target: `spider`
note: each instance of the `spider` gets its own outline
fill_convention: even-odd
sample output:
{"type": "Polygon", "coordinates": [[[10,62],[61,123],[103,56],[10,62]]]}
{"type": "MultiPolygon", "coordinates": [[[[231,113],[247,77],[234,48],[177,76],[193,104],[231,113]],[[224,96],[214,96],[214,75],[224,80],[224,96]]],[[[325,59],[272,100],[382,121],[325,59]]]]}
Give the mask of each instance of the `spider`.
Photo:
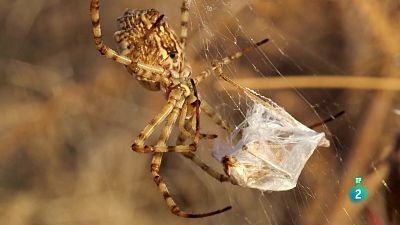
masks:
{"type": "Polygon", "coordinates": [[[99,7],[99,0],[91,0],[90,9],[92,24],[92,30],[96,47],[103,56],[124,65],[131,74],[146,88],[153,91],[161,91],[167,101],[161,110],[140,133],[135,139],[131,149],[137,153],[152,153],[151,172],[154,181],[158,187],[172,213],[180,217],[197,218],[209,216],[224,212],[232,208],[231,206],[205,213],[193,214],[185,213],[176,205],[159,173],[163,154],[169,152],[177,152],[188,158],[207,173],[221,182],[229,181],[229,177],[221,174],[205,164],[194,154],[200,139],[212,139],[218,136],[211,134],[203,134],[199,133],[200,123],[200,109],[224,129],[229,131],[230,127],[214,109],[203,99],[198,96],[196,86],[203,80],[216,72],[219,77],[235,86],[242,92],[249,92],[235,83],[223,74],[222,67],[239,58],[242,54],[260,46],[268,41],[268,39],[263,40],[220,60],[215,60],[212,65],[204,70],[197,76],[192,76],[191,66],[185,61],[185,49],[188,32],[189,10],[189,4],[187,0],[183,0],[181,7],[181,31],[179,37],[164,19],[164,15],[154,9],[141,10],[137,9],[127,9],[122,16],[118,18],[119,30],[114,33],[114,37],[119,46],[118,52],[110,48],[103,42],[100,24],[99,7]],[[155,129],[165,122],[156,145],[145,145],[146,141],[152,134],[155,129]],[[166,146],[175,123],[178,123],[179,135],[176,146],[166,146]],[[187,140],[192,142],[186,145],[187,140]]]}

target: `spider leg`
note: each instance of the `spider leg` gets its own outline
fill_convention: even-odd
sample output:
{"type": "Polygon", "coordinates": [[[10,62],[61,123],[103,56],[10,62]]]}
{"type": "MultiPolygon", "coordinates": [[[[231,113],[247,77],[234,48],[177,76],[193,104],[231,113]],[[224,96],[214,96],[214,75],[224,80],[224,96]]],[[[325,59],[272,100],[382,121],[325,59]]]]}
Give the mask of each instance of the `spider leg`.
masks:
{"type": "Polygon", "coordinates": [[[237,91],[247,96],[252,100],[270,109],[275,111],[275,109],[273,108],[271,108],[271,106],[258,96],[257,93],[251,91],[251,90],[241,86],[225,75],[223,72],[222,66],[219,66],[217,69],[218,77],[219,77],[229,83],[233,86],[237,88],[237,91]]]}
{"type": "Polygon", "coordinates": [[[188,108],[188,106],[189,105],[185,104],[182,109],[181,112],[178,123],[178,127],[181,135],[179,136],[181,137],[190,138],[194,138],[194,136],[191,132],[186,129],[185,125],[188,108]]]}
{"type": "Polygon", "coordinates": [[[161,146],[157,145],[153,146],[150,145],[138,146],[131,147],[133,148],[135,152],[142,153],[166,153],[170,152],[183,153],[192,152],[197,150],[197,149],[196,145],[192,144],[191,145],[187,145],[167,146],[161,146]]]}
{"type": "MultiPolygon", "coordinates": [[[[230,181],[230,178],[227,176],[216,171],[216,170],[209,166],[205,163],[198,157],[193,153],[192,152],[188,152],[186,153],[182,153],[182,154],[185,158],[189,159],[209,175],[219,181],[222,182],[230,181]]],[[[177,143],[177,145],[179,145],[183,143],[187,139],[180,135],[178,138],[177,143]]]]}
{"type": "Polygon", "coordinates": [[[218,125],[229,132],[233,131],[232,130],[232,128],[229,123],[222,119],[222,117],[213,107],[204,100],[202,98],[201,103],[201,108],[206,115],[208,116],[218,125]]]}
{"type": "Polygon", "coordinates": [[[192,85],[194,94],[189,97],[187,103],[186,101],[186,105],[182,108],[181,113],[179,119],[178,125],[182,135],[187,138],[191,138],[193,139],[195,144],[197,144],[198,143],[200,139],[213,139],[217,137],[217,135],[213,134],[201,134],[199,130],[200,128],[200,109],[201,101],[200,101],[197,93],[197,89],[193,79],[190,80],[192,85]],[[187,130],[186,128],[187,122],[186,124],[186,119],[189,106],[192,111],[189,116],[191,116],[191,121],[192,127],[195,127],[195,129],[191,129],[194,131],[194,134],[187,130]]]}
{"type": "MultiPolygon", "coordinates": [[[[164,198],[168,207],[169,207],[172,213],[178,216],[188,218],[196,218],[205,217],[221,213],[231,208],[231,206],[218,210],[206,213],[196,214],[189,214],[182,211],[180,209],[175,202],[171,196],[165,183],[159,173],[162,159],[163,153],[157,152],[153,154],[151,166],[151,171],[154,181],[158,187],[164,198]]],[[[166,124],[162,131],[157,144],[159,146],[165,146],[168,139],[172,130],[172,128],[175,123],[179,113],[181,107],[184,101],[184,97],[182,97],[181,104],[176,105],[173,110],[171,114],[168,116],[166,124]]]]}
{"type": "Polygon", "coordinates": [[[182,153],[183,156],[189,159],[204,171],[212,177],[221,182],[231,181],[229,180],[231,179],[227,176],[218,172],[214,169],[209,166],[200,159],[192,152],[188,152],[186,153],[182,153]]]}
{"type": "MultiPolygon", "coordinates": [[[[186,123],[187,109],[187,105],[184,105],[181,112],[178,123],[178,127],[181,135],[179,136],[186,139],[185,140],[190,138],[191,139],[195,139],[195,134],[191,133],[186,127],[185,121],[186,123]]],[[[217,138],[217,135],[213,134],[206,134],[200,133],[199,136],[200,139],[213,139],[217,138]]]]}
{"type": "Polygon", "coordinates": [[[206,134],[200,133],[200,139],[214,139],[218,137],[218,135],[214,134],[206,134]]]}
{"type": "Polygon", "coordinates": [[[159,126],[161,122],[163,122],[168,115],[170,114],[177,103],[178,99],[180,99],[183,93],[182,91],[176,89],[171,92],[171,93],[167,101],[167,102],[162,109],[160,113],[155,116],[146,127],[142,130],[134,141],[132,148],[134,148],[134,146],[141,147],[139,146],[144,146],[144,143],[153,132],[154,132],[155,128],[159,126]]]}
{"type": "Polygon", "coordinates": [[[157,145],[153,146],[147,145],[143,145],[148,138],[161,123],[169,116],[176,112],[174,111],[180,110],[185,99],[182,96],[182,91],[176,89],[172,91],[166,104],[162,109],[160,113],[154,117],[151,121],[139,134],[132,145],[132,150],[136,152],[142,153],[165,152],[190,152],[196,150],[196,145],[174,146],[157,145]]]}
{"type": "Polygon", "coordinates": [[[148,72],[161,74],[165,72],[163,68],[159,66],[150,65],[139,62],[134,62],[129,58],[125,56],[119,54],[114,50],[107,46],[104,42],[102,36],[100,21],[100,16],[99,12],[100,6],[99,0],[91,0],[90,9],[91,18],[92,24],[92,32],[96,47],[100,53],[106,57],[115,61],[121,64],[128,66],[134,65],[148,72]]]}
{"type": "MultiPolygon", "coordinates": [[[[193,152],[185,152],[187,153],[182,153],[183,156],[189,159],[203,170],[212,177],[221,182],[229,181],[229,177],[219,173],[199,159],[193,152]]],[[[184,144],[187,139],[188,138],[192,138],[190,137],[194,136],[185,129],[185,125],[189,124],[190,122],[186,120],[185,121],[187,114],[187,108],[186,110],[182,110],[181,113],[179,121],[180,134],[179,135],[176,144],[180,145],[184,144]]]]}
{"type": "Polygon", "coordinates": [[[231,55],[226,57],[221,60],[217,60],[213,63],[211,67],[207,67],[206,69],[202,71],[200,75],[194,78],[196,84],[198,84],[203,80],[209,76],[211,75],[212,71],[214,71],[219,67],[221,66],[230,64],[233,60],[235,60],[239,58],[245,53],[250,51],[264,44],[269,41],[269,39],[265,39],[263,40],[245,48],[231,55]]]}
{"type": "Polygon", "coordinates": [[[99,7],[99,0],[91,0],[90,9],[92,24],[92,30],[94,37],[95,43],[97,48],[101,54],[117,62],[125,65],[129,65],[132,64],[132,60],[127,57],[119,55],[118,53],[104,44],[102,37],[100,22],[99,7]]]}
{"type": "Polygon", "coordinates": [[[193,79],[190,79],[191,85],[192,83],[193,91],[194,95],[196,99],[192,104],[195,106],[193,115],[196,115],[192,117],[192,127],[195,128],[195,132],[194,143],[198,144],[200,137],[200,107],[201,103],[198,96],[196,85],[193,79]]]}
{"type": "Polygon", "coordinates": [[[181,45],[183,48],[184,49],[186,45],[186,41],[188,33],[188,29],[189,13],[189,5],[187,0],[183,0],[182,2],[181,11],[181,28],[180,41],[181,45]]]}
{"type": "Polygon", "coordinates": [[[194,214],[189,214],[182,211],[180,209],[175,202],[171,196],[165,182],[163,180],[159,173],[163,153],[154,153],[152,160],[151,169],[152,176],[154,181],[158,187],[164,198],[168,207],[169,207],[172,213],[178,216],[188,218],[198,218],[210,216],[224,212],[232,208],[231,206],[225,207],[225,208],[206,213],[194,214]]]}
{"type": "MultiPolygon", "coordinates": [[[[132,150],[136,152],[143,153],[149,153],[160,152],[164,153],[169,152],[191,152],[196,151],[198,141],[195,141],[200,138],[215,138],[215,135],[199,134],[197,139],[195,134],[193,134],[186,130],[184,125],[187,112],[187,105],[184,105],[185,101],[185,98],[182,99],[182,91],[178,90],[173,90],[166,104],[162,109],[160,113],[153,118],[150,122],[139,134],[132,145],[132,150]],[[194,140],[194,143],[189,145],[179,145],[175,146],[157,145],[153,146],[144,144],[147,139],[162,122],[169,116],[176,111],[181,112],[181,116],[179,120],[179,127],[182,133],[183,133],[194,140]],[[179,101],[176,99],[181,98],[179,101]]],[[[176,120],[175,118],[174,124],[176,120]]]]}

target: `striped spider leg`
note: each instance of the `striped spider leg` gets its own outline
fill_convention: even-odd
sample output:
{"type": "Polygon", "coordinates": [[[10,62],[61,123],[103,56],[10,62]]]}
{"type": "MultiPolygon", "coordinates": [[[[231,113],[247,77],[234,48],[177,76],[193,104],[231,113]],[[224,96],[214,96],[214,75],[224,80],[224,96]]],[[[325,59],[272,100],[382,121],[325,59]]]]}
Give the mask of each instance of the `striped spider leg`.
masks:
{"type": "MultiPolygon", "coordinates": [[[[197,218],[209,216],[217,214],[225,211],[230,209],[231,207],[229,206],[223,209],[218,210],[211,212],[199,214],[189,214],[181,211],[169,193],[168,189],[165,183],[159,174],[160,167],[163,154],[162,152],[154,152],[151,165],[151,171],[153,178],[164,198],[166,202],[172,213],[179,216],[189,218],[197,218]]],[[[162,146],[166,147],[166,143],[170,136],[170,134],[184,103],[185,103],[185,98],[183,95],[177,102],[174,107],[172,111],[167,118],[167,122],[163,129],[158,142],[156,146],[162,146]]],[[[187,151],[191,153],[193,151],[187,151]]]]}

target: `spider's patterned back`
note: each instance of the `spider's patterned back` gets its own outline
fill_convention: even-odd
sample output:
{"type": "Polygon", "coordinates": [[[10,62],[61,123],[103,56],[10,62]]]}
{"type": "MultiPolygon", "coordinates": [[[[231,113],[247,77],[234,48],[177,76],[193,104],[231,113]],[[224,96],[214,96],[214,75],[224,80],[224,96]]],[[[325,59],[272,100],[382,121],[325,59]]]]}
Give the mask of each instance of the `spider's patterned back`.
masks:
{"type": "MultiPolygon", "coordinates": [[[[179,73],[181,72],[184,65],[184,53],[178,37],[159,12],[153,9],[143,10],[137,10],[127,9],[122,17],[118,18],[119,27],[119,31],[115,32],[114,37],[119,44],[120,54],[128,57],[135,62],[140,62],[151,65],[156,65],[161,66],[165,69],[169,70],[173,70],[179,73]]],[[[150,79],[146,79],[140,76],[135,76],[144,86],[152,90],[160,90],[160,85],[158,80],[150,79]]],[[[128,68],[128,71],[134,75],[138,75],[139,71],[136,70],[139,68],[128,68]]]]}

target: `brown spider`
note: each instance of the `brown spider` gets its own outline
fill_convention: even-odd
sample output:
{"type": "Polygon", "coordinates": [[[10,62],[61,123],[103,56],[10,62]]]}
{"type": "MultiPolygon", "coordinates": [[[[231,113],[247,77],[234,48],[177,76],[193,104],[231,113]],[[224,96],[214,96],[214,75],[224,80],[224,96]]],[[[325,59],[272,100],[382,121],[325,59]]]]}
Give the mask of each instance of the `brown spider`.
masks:
{"type": "Polygon", "coordinates": [[[218,124],[223,128],[229,131],[230,127],[202,98],[200,102],[196,89],[196,85],[216,71],[219,77],[237,87],[240,92],[252,95],[244,88],[236,84],[222,73],[222,66],[242,56],[242,54],[267,42],[266,39],[221,60],[216,61],[197,76],[193,77],[191,67],[185,61],[185,55],[184,51],[188,32],[187,26],[189,18],[189,4],[187,0],[183,0],[181,8],[181,32],[179,38],[164,19],[164,15],[153,9],[144,10],[128,9],[118,20],[120,30],[114,33],[114,37],[120,48],[119,54],[104,44],[101,32],[99,10],[99,0],[91,0],[90,8],[93,33],[96,46],[102,55],[126,66],[129,72],[145,87],[154,91],[160,91],[165,95],[167,102],[161,110],[139,134],[132,145],[132,150],[136,152],[153,154],[151,169],[152,176],[172,213],[181,217],[196,218],[210,216],[229,210],[231,206],[211,212],[198,214],[189,214],[180,210],[170,195],[165,183],[159,174],[160,166],[163,154],[167,152],[179,152],[188,158],[210,175],[221,182],[229,181],[229,177],[217,172],[198,159],[194,153],[201,138],[216,138],[216,135],[199,134],[199,124],[200,108],[218,124]],[[145,145],[145,142],[153,132],[165,119],[166,121],[156,145],[145,145]],[[176,146],[166,146],[173,127],[177,120],[180,133],[176,146]],[[186,140],[192,140],[191,144],[185,145],[186,140]]]}

